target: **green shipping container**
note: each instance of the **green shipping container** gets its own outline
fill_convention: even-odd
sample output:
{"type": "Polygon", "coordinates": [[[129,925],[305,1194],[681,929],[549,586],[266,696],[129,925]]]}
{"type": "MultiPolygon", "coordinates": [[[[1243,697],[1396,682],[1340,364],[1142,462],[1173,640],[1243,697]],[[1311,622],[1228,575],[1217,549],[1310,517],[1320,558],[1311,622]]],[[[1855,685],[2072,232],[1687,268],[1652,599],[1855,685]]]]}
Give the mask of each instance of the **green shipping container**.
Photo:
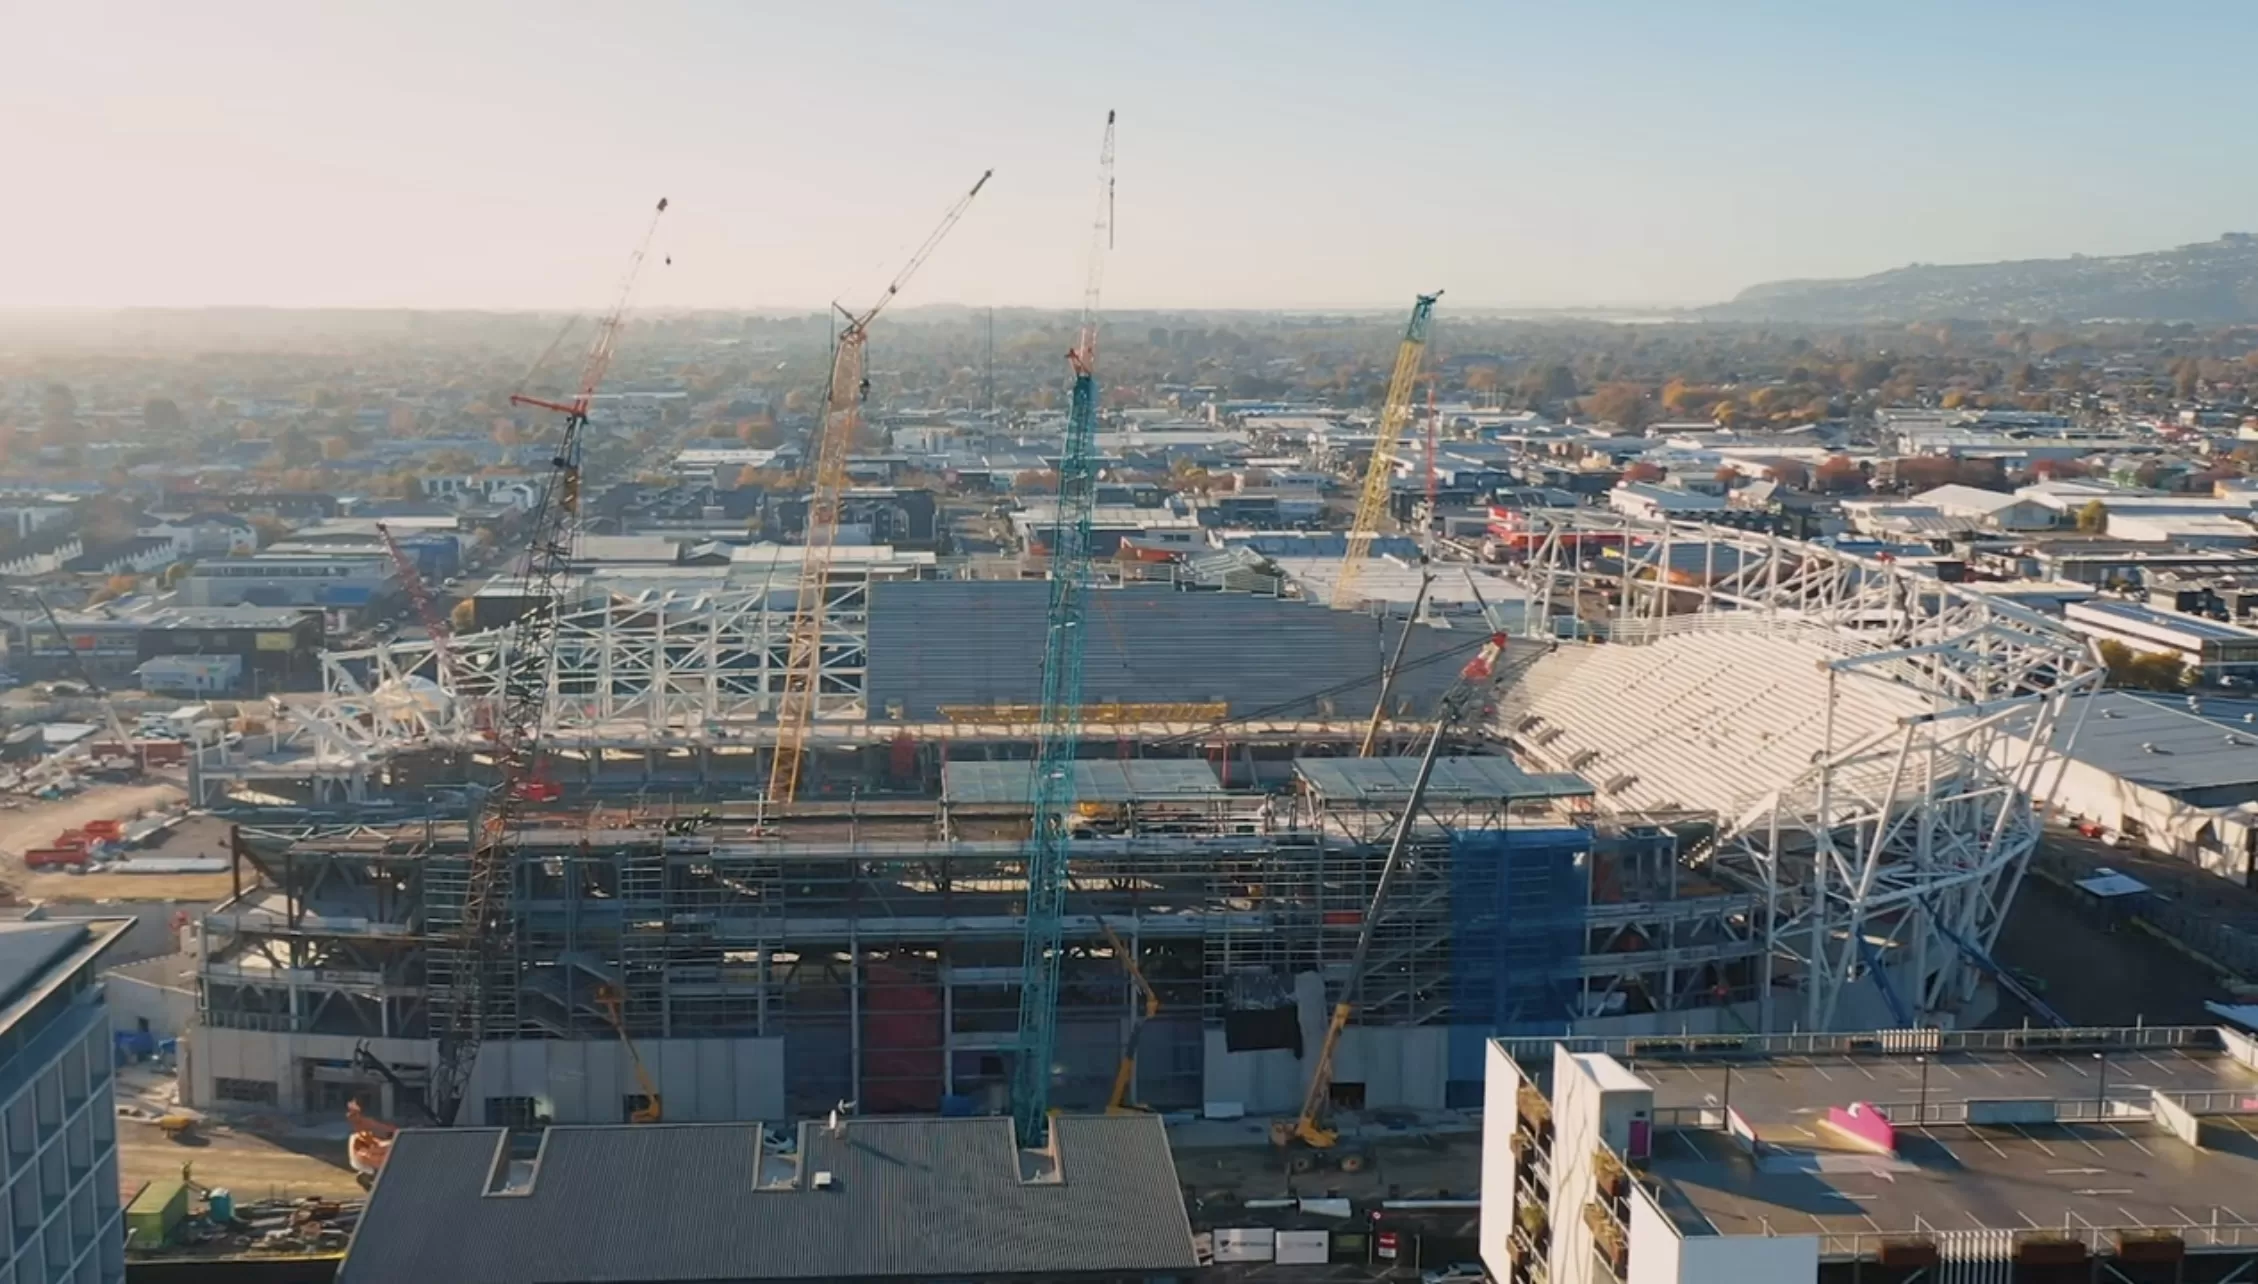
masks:
{"type": "Polygon", "coordinates": [[[161,1248],[168,1242],[173,1231],[185,1217],[188,1209],[188,1187],[178,1179],[167,1179],[150,1182],[135,1197],[126,1209],[127,1246],[134,1249],[151,1250],[161,1248]]]}

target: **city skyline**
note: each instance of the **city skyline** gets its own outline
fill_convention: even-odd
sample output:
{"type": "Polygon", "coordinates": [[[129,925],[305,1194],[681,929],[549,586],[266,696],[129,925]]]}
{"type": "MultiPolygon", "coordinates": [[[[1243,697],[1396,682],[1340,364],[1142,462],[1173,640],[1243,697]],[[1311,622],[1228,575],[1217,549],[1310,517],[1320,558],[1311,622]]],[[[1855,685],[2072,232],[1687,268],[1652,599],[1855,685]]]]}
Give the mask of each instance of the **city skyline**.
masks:
{"type": "Polygon", "coordinates": [[[803,310],[875,296],[904,254],[983,168],[998,175],[903,303],[1071,308],[1078,296],[1098,133],[1106,109],[1122,112],[1119,230],[1105,301],[1119,309],[1386,310],[1441,284],[1457,309],[1652,307],[1706,304],[1768,279],[1859,275],[1903,264],[2139,253],[2246,227],[2258,184],[2215,162],[2230,141],[2232,56],[2258,15],[2218,3],[2167,4],[2156,19],[2200,39],[2175,44],[2171,98],[2143,93],[2110,23],[2062,20],[2097,5],[1905,6],[1818,16],[1777,4],[1628,5],[1611,21],[1532,6],[1148,5],[1126,12],[1011,4],[866,5],[850,20],[796,8],[683,2],[628,16],[584,5],[402,4],[362,15],[241,1],[185,12],[145,3],[26,6],[11,23],[22,66],[0,88],[0,131],[31,196],[0,210],[0,307],[305,307],[576,311],[604,296],[653,199],[675,201],[640,306],[652,310],[803,310]],[[2107,157],[2143,155],[2137,178],[2107,157]]]}

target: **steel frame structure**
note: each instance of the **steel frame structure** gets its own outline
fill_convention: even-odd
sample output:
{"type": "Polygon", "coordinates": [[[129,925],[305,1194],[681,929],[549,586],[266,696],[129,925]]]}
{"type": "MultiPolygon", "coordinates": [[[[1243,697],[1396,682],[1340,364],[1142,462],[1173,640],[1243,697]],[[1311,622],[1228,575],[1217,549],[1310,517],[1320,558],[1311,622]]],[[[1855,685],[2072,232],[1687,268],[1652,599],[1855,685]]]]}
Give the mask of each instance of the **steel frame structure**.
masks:
{"type": "Polygon", "coordinates": [[[1761,1028],[1834,1029],[1851,1014],[1842,1000],[1854,987],[1873,985],[1899,1025],[1936,1023],[1973,997],[2042,827],[2037,799],[2050,795],[2076,731],[2070,697],[2098,689],[2106,673],[2088,643],[2049,618],[1883,558],[1721,527],[1623,522],[1597,542],[1588,514],[1573,521],[1537,521],[1522,575],[1532,594],[1532,629],[1556,638],[1604,637],[1612,644],[1652,644],[1692,630],[1823,629],[1842,641],[1842,655],[1825,661],[1827,701],[1808,715],[1825,727],[1824,748],[1805,771],[1750,798],[1721,799],[1714,836],[1686,855],[1691,864],[1759,896],[1768,964],[1758,1003],[1761,1028]],[[1885,684],[1920,697],[1928,710],[1854,737],[1836,737],[1836,713],[1850,684],[1885,684]]]}

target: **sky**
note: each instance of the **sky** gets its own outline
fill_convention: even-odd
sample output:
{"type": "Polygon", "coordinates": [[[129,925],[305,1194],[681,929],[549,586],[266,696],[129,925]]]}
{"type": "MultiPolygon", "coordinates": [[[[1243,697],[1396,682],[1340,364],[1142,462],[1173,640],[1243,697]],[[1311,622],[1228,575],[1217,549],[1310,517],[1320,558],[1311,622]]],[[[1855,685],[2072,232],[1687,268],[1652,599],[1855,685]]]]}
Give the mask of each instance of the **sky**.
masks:
{"type": "Polygon", "coordinates": [[[1104,112],[1120,112],[1114,247],[1104,267],[1108,308],[1393,308],[1437,287],[1458,307],[1639,306],[1713,302],[1766,279],[1863,274],[1905,264],[2137,252],[2258,228],[2258,168],[2247,164],[2246,52],[2258,44],[2258,5],[2242,0],[2153,0],[2133,11],[2083,0],[1475,0],[1204,0],[870,0],[795,4],[774,0],[384,0],[377,2],[0,0],[0,308],[222,305],[582,309],[604,303],[657,198],[670,198],[639,307],[750,309],[868,301],[981,170],[997,175],[902,298],[908,303],[1075,307],[1082,296],[1104,112]]]}

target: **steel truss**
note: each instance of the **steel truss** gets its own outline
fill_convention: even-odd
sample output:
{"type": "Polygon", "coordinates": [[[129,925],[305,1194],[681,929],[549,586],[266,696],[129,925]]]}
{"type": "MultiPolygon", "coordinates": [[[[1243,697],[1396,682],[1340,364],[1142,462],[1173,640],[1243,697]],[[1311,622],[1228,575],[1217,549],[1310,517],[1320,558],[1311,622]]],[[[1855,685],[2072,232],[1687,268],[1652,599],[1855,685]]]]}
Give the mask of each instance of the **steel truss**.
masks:
{"type": "Polygon", "coordinates": [[[1720,527],[1622,522],[1601,530],[1587,517],[1538,526],[1523,573],[1531,594],[1532,629],[1557,638],[1604,637],[1614,644],[1651,644],[1694,630],[1823,630],[1840,641],[1840,656],[1825,661],[1827,699],[1808,716],[1825,728],[1824,748],[1801,774],[1749,798],[1719,799],[1715,835],[1687,853],[1690,864],[1758,895],[1769,960],[1757,1003],[1762,1028],[1824,1030],[1856,1025],[1942,1023],[1974,996],[2042,826],[2034,801],[2051,793],[2077,727],[2062,722],[2073,696],[2099,688],[2105,673],[2087,642],[2047,617],[1884,558],[1720,527]],[[1836,736],[1837,711],[1861,684],[1890,686],[1913,712],[1857,736],[1836,736]]]}
{"type": "MultiPolygon", "coordinates": [[[[793,614],[791,601],[764,588],[593,601],[565,613],[557,624],[552,689],[542,736],[558,746],[727,740],[726,728],[774,719],[785,687],[793,614]]],[[[395,640],[323,655],[324,699],[284,707],[294,738],[319,758],[367,764],[401,748],[479,747],[500,689],[498,675],[508,671],[507,628],[455,636],[451,643],[457,685],[446,685],[428,641],[395,640]]],[[[815,716],[830,720],[866,721],[868,581],[835,573],[825,602],[815,716]]]]}

